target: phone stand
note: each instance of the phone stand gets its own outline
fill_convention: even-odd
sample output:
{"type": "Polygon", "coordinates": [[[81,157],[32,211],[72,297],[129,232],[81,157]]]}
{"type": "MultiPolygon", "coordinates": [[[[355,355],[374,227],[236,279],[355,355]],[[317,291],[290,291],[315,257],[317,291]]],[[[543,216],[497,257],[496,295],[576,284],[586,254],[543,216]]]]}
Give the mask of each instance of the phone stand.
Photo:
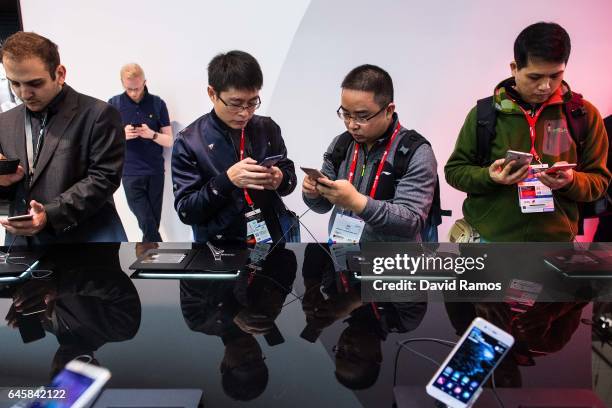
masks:
{"type": "MultiPolygon", "coordinates": [[[[482,393],[483,389],[481,386],[477,391],[473,398],[472,398],[470,403],[465,407],[467,408],[471,408],[478,399],[482,393]]],[[[449,408],[446,404],[440,401],[436,400],[435,401],[435,407],[438,408],[449,408]]]]}
{"type": "Polygon", "coordinates": [[[214,246],[209,242],[206,243],[206,244],[210,250],[213,255],[215,261],[221,261],[222,259],[222,255],[224,252],[225,251],[214,246]]]}

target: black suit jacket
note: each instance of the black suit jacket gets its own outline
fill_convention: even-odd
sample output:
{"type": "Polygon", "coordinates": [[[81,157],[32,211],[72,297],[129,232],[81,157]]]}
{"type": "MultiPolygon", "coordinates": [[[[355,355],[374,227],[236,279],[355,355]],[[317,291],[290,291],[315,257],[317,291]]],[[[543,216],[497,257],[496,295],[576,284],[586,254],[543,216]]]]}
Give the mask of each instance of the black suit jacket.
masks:
{"type": "MultiPolygon", "coordinates": [[[[124,159],[125,137],[119,113],[107,103],[79,93],[65,84],[66,94],[57,106],[58,110],[50,121],[39,156],[38,162],[30,184],[26,178],[12,186],[0,189],[0,197],[10,199],[10,215],[27,213],[29,201],[33,199],[43,204],[47,213],[48,225],[32,239],[34,243],[67,242],[97,242],[126,241],[126,235],[114,205],[113,194],[120,185],[124,159]]],[[[7,158],[19,158],[27,173],[27,159],[25,135],[25,106],[21,105],[0,115],[0,150],[7,158]]],[[[7,233],[7,242],[13,238],[7,233]]]]}

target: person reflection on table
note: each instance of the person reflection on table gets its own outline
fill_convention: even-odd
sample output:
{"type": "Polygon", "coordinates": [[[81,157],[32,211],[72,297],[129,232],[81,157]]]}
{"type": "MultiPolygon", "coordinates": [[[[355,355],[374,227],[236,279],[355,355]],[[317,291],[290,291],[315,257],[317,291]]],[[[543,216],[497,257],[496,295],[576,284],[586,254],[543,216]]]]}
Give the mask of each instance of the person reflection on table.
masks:
{"type": "Polygon", "coordinates": [[[90,245],[50,248],[48,252],[53,255],[43,258],[40,263],[49,271],[41,271],[24,283],[13,288],[13,302],[5,319],[9,327],[18,328],[18,313],[36,310],[45,331],[56,336],[59,346],[53,358],[50,377],[53,378],[70,361],[75,358],[94,364],[99,364],[93,353],[108,342],[119,342],[133,338],[139,329],[141,317],[141,303],[137,292],[132,282],[121,269],[118,256],[119,244],[90,244],[90,245]]]}
{"type": "Polygon", "coordinates": [[[272,329],[295,279],[297,265],[295,254],[288,250],[278,247],[271,252],[261,264],[261,270],[241,274],[237,280],[225,281],[183,280],[180,284],[181,309],[186,323],[191,330],[220,338],[225,348],[220,368],[223,391],[230,397],[236,400],[247,401],[257,398],[266,389],[268,381],[268,369],[260,346],[255,336],[264,335],[272,329]]]}
{"type": "Polygon", "coordinates": [[[522,378],[518,366],[533,366],[537,363],[534,358],[557,352],[563,349],[569,342],[579,326],[583,308],[588,304],[584,302],[560,302],[556,303],[536,302],[533,306],[522,312],[514,310],[507,303],[446,303],[446,307],[451,323],[456,330],[457,335],[461,336],[475,317],[483,318],[514,336],[515,342],[509,353],[495,370],[496,385],[500,387],[522,387],[522,378]]]}
{"type": "Polygon", "coordinates": [[[425,315],[427,302],[386,302],[362,303],[359,284],[342,284],[349,281],[335,271],[329,254],[316,244],[309,244],[306,248],[303,269],[305,292],[302,305],[306,317],[307,329],[319,336],[323,330],[341,319],[347,325],[332,350],[335,354],[335,374],[338,381],[348,389],[361,390],[373,386],[378,378],[382,361],[381,343],[386,340],[389,333],[407,333],[417,328],[425,315]]]}

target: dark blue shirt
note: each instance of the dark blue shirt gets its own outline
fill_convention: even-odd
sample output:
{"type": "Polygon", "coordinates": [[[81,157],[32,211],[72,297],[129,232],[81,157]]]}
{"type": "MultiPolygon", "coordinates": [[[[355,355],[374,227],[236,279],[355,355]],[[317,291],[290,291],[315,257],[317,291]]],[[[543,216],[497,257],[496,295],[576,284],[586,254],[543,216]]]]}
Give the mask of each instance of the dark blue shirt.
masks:
{"type": "MultiPolygon", "coordinates": [[[[159,132],[162,127],[170,126],[169,114],[165,102],[158,97],[149,93],[145,86],[145,94],[140,102],[135,102],[125,93],[116,96],[110,99],[109,103],[115,107],[120,113],[124,126],[130,124],[145,124],[154,131],[159,132]]],[[[128,176],[149,175],[164,174],[163,147],[152,140],[140,138],[131,139],[126,141],[125,161],[124,166],[123,175],[128,176]]]]}

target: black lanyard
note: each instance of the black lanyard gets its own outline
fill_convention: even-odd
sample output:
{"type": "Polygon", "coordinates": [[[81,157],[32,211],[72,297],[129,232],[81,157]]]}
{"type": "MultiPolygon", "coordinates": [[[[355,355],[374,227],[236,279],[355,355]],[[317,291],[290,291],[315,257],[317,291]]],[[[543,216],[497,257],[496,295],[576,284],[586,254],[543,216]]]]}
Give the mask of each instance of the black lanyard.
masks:
{"type": "Polygon", "coordinates": [[[33,175],[39,157],[48,117],[48,113],[45,114],[42,121],[38,135],[38,138],[35,149],[34,147],[32,127],[32,122],[30,113],[29,113],[26,108],[25,119],[26,147],[28,160],[29,174],[33,175]]]}

